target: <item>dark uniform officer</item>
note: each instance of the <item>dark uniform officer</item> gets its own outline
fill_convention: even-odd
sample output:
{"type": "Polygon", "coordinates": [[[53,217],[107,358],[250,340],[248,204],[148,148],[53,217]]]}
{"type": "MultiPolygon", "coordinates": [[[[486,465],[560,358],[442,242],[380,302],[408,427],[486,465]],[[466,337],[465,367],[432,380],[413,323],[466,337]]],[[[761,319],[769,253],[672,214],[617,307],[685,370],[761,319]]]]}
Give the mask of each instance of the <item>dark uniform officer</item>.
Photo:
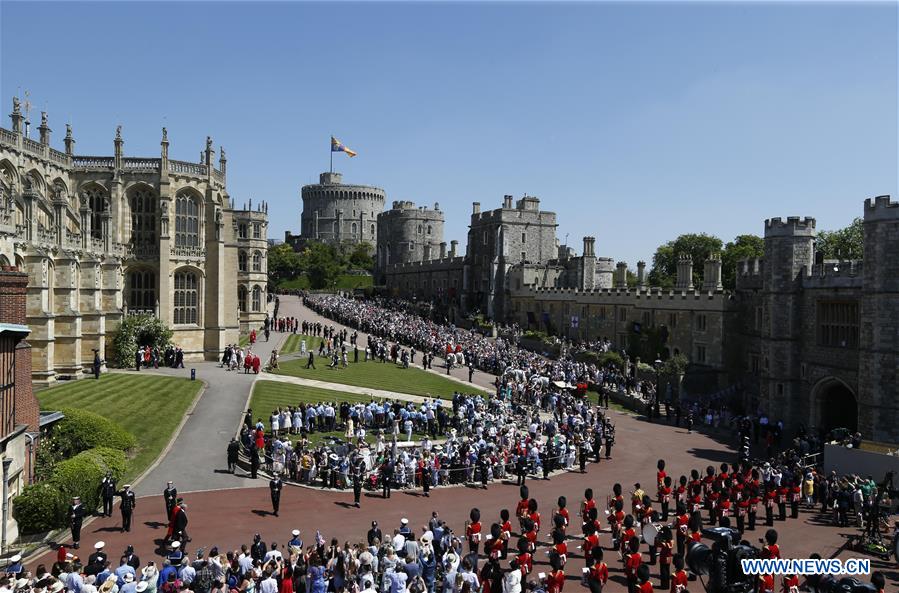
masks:
{"type": "Polygon", "coordinates": [[[517,456],[516,465],[517,485],[522,486],[526,484],[527,465],[528,461],[524,453],[517,456]]]}
{"type": "Polygon", "coordinates": [[[239,442],[234,438],[232,438],[227,447],[227,460],[229,472],[234,474],[237,466],[240,446],[239,442]]]}
{"type": "Polygon", "coordinates": [[[137,571],[139,571],[141,567],[140,559],[139,556],[134,553],[133,545],[128,545],[123,555],[126,559],[126,563],[137,571]]]}
{"type": "Polygon", "coordinates": [[[107,472],[101,483],[101,496],[103,504],[103,515],[107,517],[111,517],[114,498],[117,491],[116,486],[116,482],[111,473],[112,472],[107,472]]]}
{"type": "Polygon", "coordinates": [[[279,474],[277,474],[270,480],[269,484],[274,517],[279,515],[279,511],[281,491],[284,486],[279,474]]]}
{"type": "Polygon", "coordinates": [[[73,549],[79,549],[80,536],[85,510],[81,502],[80,497],[74,497],[68,513],[68,518],[70,523],[71,533],[73,541],[73,549]]]}
{"type": "Polygon", "coordinates": [[[381,472],[382,490],[383,498],[390,498],[392,483],[394,475],[394,462],[393,458],[389,458],[381,467],[381,472]]]}
{"type": "Polygon", "coordinates": [[[121,498],[120,509],[122,517],[122,530],[130,533],[133,511],[136,506],[136,497],[129,484],[125,484],[123,490],[118,494],[121,498]]]}
{"type": "Polygon", "coordinates": [[[102,571],[108,557],[104,550],[105,542],[99,540],[95,545],[95,552],[90,555],[88,559],[88,567],[97,567],[100,569],[93,573],[94,574],[102,571]]]}
{"type": "Polygon", "coordinates": [[[167,521],[171,519],[172,511],[176,504],[177,498],[177,490],[173,485],[173,481],[168,481],[166,487],[163,492],[166,510],[166,519],[167,521]]]}
{"type": "Polygon", "coordinates": [[[353,466],[352,483],[354,498],[354,504],[358,509],[360,506],[360,502],[363,479],[364,466],[364,462],[361,458],[357,458],[353,466]]]}
{"type": "Polygon", "coordinates": [[[260,461],[259,452],[254,442],[250,449],[250,459],[251,479],[256,479],[258,470],[260,466],[260,461]]]}

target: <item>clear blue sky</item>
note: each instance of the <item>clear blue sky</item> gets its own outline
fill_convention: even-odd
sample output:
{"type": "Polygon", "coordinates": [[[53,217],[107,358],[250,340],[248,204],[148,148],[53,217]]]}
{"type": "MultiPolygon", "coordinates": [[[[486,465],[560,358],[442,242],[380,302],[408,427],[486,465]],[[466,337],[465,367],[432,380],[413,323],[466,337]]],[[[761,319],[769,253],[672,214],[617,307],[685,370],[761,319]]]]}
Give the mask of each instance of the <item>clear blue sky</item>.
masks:
{"type": "Polygon", "coordinates": [[[115,126],[122,123],[126,155],[157,156],[162,125],[168,126],[172,157],[196,161],[209,134],[229,155],[228,191],[240,205],[247,198],[270,201],[271,237],[299,229],[299,188],[328,167],[328,139],[332,133],[360,154],[352,160],[335,154],[335,166],[347,181],[383,186],[391,199],[441,204],[447,216],[446,239],[464,240],[472,201],[498,208],[504,194],[539,196],[543,207],[559,213],[559,238],[580,249],[580,236],[596,235],[598,253],[627,261],[649,260],[656,246],[684,232],[712,232],[726,241],[741,233],[761,234],[765,217],[816,215],[819,228],[839,228],[861,213],[865,197],[897,193],[897,4],[575,3],[393,3],[24,3],[0,2],[0,61],[3,115],[9,113],[11,95],[29,88],[36,110],[48,109],[56,146],[61,146],[65,121],[73,124],[79,154],[111,154],[115,126]]]}

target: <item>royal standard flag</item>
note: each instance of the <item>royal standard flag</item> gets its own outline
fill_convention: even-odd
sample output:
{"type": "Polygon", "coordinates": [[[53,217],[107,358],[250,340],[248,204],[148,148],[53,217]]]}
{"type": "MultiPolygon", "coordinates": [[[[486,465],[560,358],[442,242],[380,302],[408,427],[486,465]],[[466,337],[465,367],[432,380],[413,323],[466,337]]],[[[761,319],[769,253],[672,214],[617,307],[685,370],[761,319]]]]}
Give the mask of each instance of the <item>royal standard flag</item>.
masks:
{"type": "Polygon", "coordinates": [[[357,153],[347,147],[332,135],[331,140],[331,152],[342,152],[346,153],[349,157],[353,157],[357,155],[357,153]]]}

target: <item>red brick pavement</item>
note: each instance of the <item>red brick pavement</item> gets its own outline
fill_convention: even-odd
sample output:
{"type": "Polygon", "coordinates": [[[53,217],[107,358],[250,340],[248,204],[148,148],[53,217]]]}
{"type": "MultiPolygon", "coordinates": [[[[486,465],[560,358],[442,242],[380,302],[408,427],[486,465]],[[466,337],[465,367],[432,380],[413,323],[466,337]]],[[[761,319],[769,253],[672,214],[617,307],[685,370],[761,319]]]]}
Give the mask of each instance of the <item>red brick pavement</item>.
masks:
{"type": "MultiPolygon", "coordinates": [[[[399,525],[400,518],[407,517],[416,528],[425,524],[434,509],[458,532],[462,532],[470,508],[478,507],[487,526],[498,518],[501,507],[514,511],[519,489],[513,484],[493,484],[486,490],[454,487],[434,490],[428,499],[416,493],[395,492],[390,500],[381,500],[380,495],[364,494],[361,510],[353,508],[351,491],[337,492],[291,487],[283,491],[280,517],[272,517],[267,487],[189,493],[184,496],[189,508],[189,532],[193,539],[190,548],[218,546],[220,550],[233,549],[252,541],[252,535],[258,531],[266,542],[286,543],[293,528],[302,529],[304,542],[311,543],[318,528],[325,538],[337,537],[341,542],[362,540],[372,520],[378,520],[385,533],[399,525]]],[[[657,458],[665,458],[671,475],[687,474],[691,468],[731,461],[735,455],[729,447],[704,435],[664,425],[651,424],[613,411],[617,440],[612,460],[590,465],[586,474],[572,473],[555,476],[549,481],[529,480],[530,494],[539,501],[541,514],[548,520],[559,495],[566,495],[573,516],[577,511],[585,487],[591,487],[602,502],[616,480],[629,492],[637,480],[652,493],[657,458]]],[[[165,534],[163,501],[161,495],[138,499],[133,533],[120,533],[118,516],[96,520],[83,529],[81,554],[86,558],[96,540],[105,540],[112,559],[130,543],[145,562],[155,556],[154,540],[160,540],[165,534]]],[[[822,525],[815,513],[804,512],[799,519],[775,524],[779,532],[781,547],[786,557],[805,557],[816,551],[827,557],[849,558],[852,554],[841,549],[847,535],[855,530],[822,525]]],[[[606,590],[613,592],[625,590],[622,573],[613,553],[606,555],[614,581],[606,590]]],[[[571,588],[576,587],[583,561],[573,556],[567,568],[571,588]]],[[[889,582],[899,584],[899,573],[893,563],[884,569],[884,563],[872,560],[872,566],[887,572],[889,582]]],[[[751,542],[762,536],[765,527],[758,527],[755,533],[746,532],[751,542]]],[[[38,562],[53,563],[51,552],[39,557],[38,562]]],[[[539,551],[536,560],[546,563],[545,552],[539,551]]],[[[610,545],[607,532],[600,538],[604,546],[610,545]]],[[[653,582],[657,583],[657,571],[653,568],[653,582]]]]}

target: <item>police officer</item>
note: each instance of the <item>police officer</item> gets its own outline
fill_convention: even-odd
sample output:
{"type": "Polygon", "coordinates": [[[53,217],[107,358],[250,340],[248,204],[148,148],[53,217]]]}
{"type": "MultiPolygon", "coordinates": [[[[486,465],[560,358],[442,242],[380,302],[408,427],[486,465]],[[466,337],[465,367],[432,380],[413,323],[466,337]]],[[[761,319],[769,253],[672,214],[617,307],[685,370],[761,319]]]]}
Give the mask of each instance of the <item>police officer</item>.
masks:
{"type": "Polygon", "coordinates": [[[130,532],[133,511],[136,506],[136,497],[129,484],[125,484],[123,489],[119,494],[121,498],[120,509],[122,517],[122,530],[125,532],[130,532]]]}
{"type": "Polygon", "coordinates": [[[101,483],[101,496],[103,504],[103,515],[107,517],[111,517],[114,498],[117,491],[116,486],[116,482],[111,472],[107,472],[101,483]]]}
{"type": "Polygon", "coordinates": [[[168,521],[171,517],[172,511],[175,506],[177,499],[177,489],[173,485],[173,481],[168,481],[166,487],[163,492],[166,510],[166,518],[168,521]]]}
{"type": "Polygon", "coordinates": [[[279,511],[281,491],[284,486],[279,473],[275,473],[273,478],[270,481],[269,485],[274,516],[278,516],[279,511]]]}
{"type": "Polygon", "coordinates": [[[70,525],[73,542],[73,549],[79,549],[80,536],[83,520],[85,513],[84,506],[82,505],[80,497],[73,497],[71,506],[68,513],[68,517],[70,525]]]}

